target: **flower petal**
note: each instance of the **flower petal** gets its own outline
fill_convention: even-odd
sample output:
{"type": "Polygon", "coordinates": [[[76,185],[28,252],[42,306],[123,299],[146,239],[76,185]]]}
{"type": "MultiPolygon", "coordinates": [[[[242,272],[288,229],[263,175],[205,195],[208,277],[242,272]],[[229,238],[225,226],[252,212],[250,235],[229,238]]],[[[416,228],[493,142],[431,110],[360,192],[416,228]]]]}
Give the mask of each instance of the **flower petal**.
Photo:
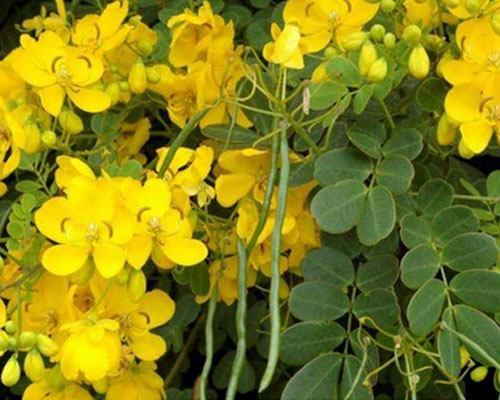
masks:
{"type": "Polygon", "coordinates": [[[94,246],[92,253],[96,267],[102,276],[107,279],[114,276],[120,272],[124,265],[126,260],[126,250],[122,247],[116,245],[110,244],[94,246]]]}
{"type": "Polygon", "coordinates": [[[184,266],[191,266],[203,261],[207,256],[208,252],[204,243],[198,240],[171,236],[164,240],[160,247],[164,254],[172,261],[177,264],[184,266]]]}
{"type": "Polygon", "coordinates": [[[78,271],[84,264],[88,256],[88,250],[84,247],[72,246],[74,245],[61,244],[63,245],[55,245],[44,251],[42,258],[42,264],[47,270],[55,275],[66,276],[78,271]]]}
{"type": "Polygon", "coordinates": [[[91,113],[96,113],[101,112],[105,110],[110,107],[111,103],[111,98],[105,93],[101,91],[94,89],[80,88],[76,91],[72,90],[68,90],[68,94],[71,99],[76,106],[84,111],[91,113]]]}

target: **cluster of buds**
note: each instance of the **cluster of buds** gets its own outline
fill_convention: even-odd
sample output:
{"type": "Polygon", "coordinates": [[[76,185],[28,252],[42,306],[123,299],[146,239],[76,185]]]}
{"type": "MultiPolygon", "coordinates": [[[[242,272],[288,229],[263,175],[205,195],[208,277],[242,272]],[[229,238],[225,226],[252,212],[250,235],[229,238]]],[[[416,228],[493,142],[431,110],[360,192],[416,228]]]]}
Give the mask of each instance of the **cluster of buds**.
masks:
{"type": "Polygon", "coordinates": [[[430,61],[426,50],[421,43],[422,39],[422,31],[417,25],[408,25],[403,32],[402,38],[407,44],[413,47],[411,51],[408,63],[409,73],[417,79],[424,79],[428,75],[430,68],[430,61]]]}

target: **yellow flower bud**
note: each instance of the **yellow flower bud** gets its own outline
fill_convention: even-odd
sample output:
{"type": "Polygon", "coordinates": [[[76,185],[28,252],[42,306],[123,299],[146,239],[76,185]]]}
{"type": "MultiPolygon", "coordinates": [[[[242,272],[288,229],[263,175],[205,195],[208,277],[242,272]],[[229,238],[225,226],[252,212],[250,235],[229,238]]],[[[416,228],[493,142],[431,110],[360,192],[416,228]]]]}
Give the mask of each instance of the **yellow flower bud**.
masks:
{"type": "Polygon", "coordinates": [[[377,82],[382,80],[386,77],[387,73],[387,63],[385,59],[386,58],[381,57],[373,63],[368,71],[367,76],[368,79],[372,82],[377,82]]]}
{"type": "Polygon", "coordinates": [[[114,277],[115,282],[119,285],[123,285],[127,284],[129,278],[129,274],[130,272],[128,269],[124,268],[114,277]]]}
{"type": "Polygon", "coordinates": [[[120,86],[116,83],[112,83],[107,86],[105,91],[107,95],[111,98],[111,104],[114,105],[118,103],[120,99],[120,86]]]}
{"type": "Polygon", "coordinates": [[[441,117],[438,124],[437,129],[437,141],[439,144],[444,146],[452,144],[455,139],[457,127],[449,121],[448,116],[444,113],[441,117]]]}
{"type": "Polygon", "coordinates": [[[477,14],[480,10],[481,7],[480,4],[479,0],[466,0],[465,5],[466,10],[471,14],[473,15],[477,14]]]}
{"type": "Polygon", "coordinates": [[[57,142],[57,137],[56,133],[50,130],[48,130],[44,132],[41,137],[42,143],[48,147],[53,147],[57,142]]]}
{"type": "Polygon", "coordinates": [[[142,61],[138,61],[133,65],[129,74],[128,81],[131,92],[137,94],[141,94],[145,92],[147,87],[147,80],[146,69],[142,61]]]}
{"type": "Polygon", "coordinates": [[[384,35],[383,41],[384,45],[389,49],[391,49],[395,47],[396,41],[396,36],[392,33],[390,32],[384,35]]]}
{"type": "Polygon", "coordinates": [[[49,337],[43,334],[39,334],[37,338],[37,346],[40,352],[44,355],[48,357],[50,357],[54,355],[58,352],[58,346],[55,341],[54,341],[49,337]]]}
{"type": "Polygon", "coordinates": [[[9,343],[7,339],[3,336],[0,336],[0,353],[2,353],[6,351],[8,347],[9,343]]]}
{"type": "Polygon", "coordinates": [[[423,43],[426,48],[432,51],[438,52],[446,43],[442,38],[437,35],[428,34],[423,37],[423,43]]]}
{"type": "Polygon", "coordinates": [[[48,382],[50,386],[51,387],[57,390],[61,390],[65,387],[66,383],[66,381],[62,374],[59,363],[58,365],[57,363],[50,371],[48,375],[48,382]]]}
{"type": "Polygon", "coordinates": [[[95,268],[93,261],[92,262],[89,258],[84,264],[82,268],[81,268],[77,271],[69,276],[71,283],[81,286],[86,284],[91,278],[94,272],[95,268]]]}
{"type": "Polygon", "coordinates": [[[144,40],[140,40],[137,44],[137,48],[140,53],[145,56],[150,55],[153,51],[153,46],[149,42],[144,40]]]}
{"type": "Polygon", "coordinates": [[[28,352],[24,361],[24,371],[27,377],[33,382],[37,382],[43,379],[44,375],[45,368],[44,361],[38,350],[35,348],[28,352]]]}
{"type": "Polygon", "coordinates": [[[128,281],[127,287],[133,301],[136,302],[140,300],[146,291],[146,279],[145,275],[142,271],[138,270],[133,270],[130,274],[128,281]]]}
{"type": "Polygon", "coordinates": [[[403,40],[412,46],[416,46],[420,41],[422,34],[421,29],[416,25],[408,25],[404,30],[402,36],[403,40]]]}
{"type": "Polygon", "coordinates": [[[25,331],[24,333],[23,331],[19,337],[18,345],[20,349],[25,350],[32,348],[36,343],[37,341],[37,337],[35,333],[31,331],[25,331]]]}
{"type": "Polygon", "coordinates": [[[468,148],[466,144],[464,142],[462,138],[459,142],[458,150],[461,157],[467,159],[469,159],[473,157],[474,156],[474,152],[468,148]]]}
{"type": "Polygon", "coordinates": [[[381,10],[385,13],[391,13],[394,9],[396,5],[395,1],[393,0],[381,0],[380,6],[381,10]]]}
{"type": "Polygon", "coordinates": [[[23,147],[27,154],[32,154],[40,150],[40,140],[41,136],[40,134],[40,130],[37,124],[32,122],[28,122],[24,127],[26,135],[26,141],[23,147]]]}
{"type": "Polygon", "coordinates": [[[2,371],[1,377],[1,381],[4,386],[10,387],[15,385],[19,381],[21,372],[20,366],[15,355],[12,355],[7,362],[4,367],[2,371]]]}
{"type": "Polygon", "coordinates": [[[16,334],[15,333],[17,329],[15,322],[12,320],[10,320],[6,322],[4,326],[5,331],[10,335],[16,334]]]}
{"type": "Polygon", "coordinates": [[[366,41],[362,46],[358,63],[359,68],[362,76],[366,76],[369,70],[372,65],[377,59],[377,53],[376,49],[374,45],[371,41],[366,41]]]}
{"type": "Polygon", "coordinates": [[[370,32],[371,39],[378,42],[382,41],[386,32],[386,30],[384,26],[380,24],[376,24],[371,27],[370,32]]]}
{"type": "Polygon", "coordinates": [[[460,4],[460,0],[444,0],[444,4],[449,8],[455,8],[460,4]]]}
{"type": "Polygon", "coordinates": [[[363,44],[367,38],[367,34],[364,32],[354,32],[347,35],[342,39],[342,43],[341,44],[343,48],[347,51],[355,51],[359,49],[363,44]]]}
{"type": "Polygon", "coordinates": [[[339,53],[335,47],[330,46],[325,49],[324,54],[325,58],[330,59],[332,59],[339,55],[339,53]]]}
{"type": "Polygon", "coordinates": [[[82,132],[84,128],[83,123],[81,119],[77,114],[70,110],[65,110],[60,113],[59,118],[59,122],[63,130],[68,133],[73,135],[82,132]]]}
{"type": "Polygon", "coordinates": [[[120,90],[125,92],[130,91],[130,86],[128,82],[126,81],[120,81],[118,85],[120,90]]]}
{"type": "Polygon", "coordinates": [[[280,299],[286,299],[290,296],[289,295],[290,290],[287,282],[282,278],[280,278],[279,287],[279,295],[280,299]]]}
{"type": "Polygon", "coordinates": [[[479,382],[483,381],[486,377],[488,373],[488,368],[483,366],[480,366],[471,371],[470,375],[471,379],[475,382],[479,382]]]}
{"type": "Polygon", "coordinates": [[[498,35],[500,35],[500,13],[495,13],[497,14],[493,14],[491,18],[491,25],[494,32],[498,35]]]}
{"type": "Polygon", "coordinates": [[[148,82],[153,83],[157,83],[161,80],[161,76],[154,68],[148,67],[146,69],[146,73],[148,82]]]}
{"type": "Polygon", "coordinates": [[[411,75],[418,79],[423,79],[428,75],[430,67],[430,62],[429,58],[425,49],[422,45],[417,45],[412,51],[410,55],[408,65],[411,75]]]}
{"type": "Polygon", "coordinates": [[[466,366],[470,359],[470,355],[466,348],[463,346],[461,346],[459,350],[460,352],[460,368],[464,368],[466,366]]]}

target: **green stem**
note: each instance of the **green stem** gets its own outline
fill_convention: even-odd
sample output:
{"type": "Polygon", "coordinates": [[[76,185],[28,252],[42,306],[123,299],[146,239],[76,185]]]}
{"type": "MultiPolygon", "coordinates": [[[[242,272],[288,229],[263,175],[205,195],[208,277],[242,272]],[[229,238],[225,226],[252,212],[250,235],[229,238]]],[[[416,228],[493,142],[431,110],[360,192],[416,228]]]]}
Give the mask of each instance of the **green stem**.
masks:
{"type": "Polygon", "coordinates": [[[200,400],[206,400],[206,390],[207,382],[210,371],[212,364],[214,351],[214,347],[213,324],[215,312],[217,304],[217,285],[215,285],[213,291],[212,295],[209,302],[207,318],[205,326],[206,355],[206,357],[200,380],[200,400]]]}
{"type": "Polygon", "coordinates": [[[238,247],[238,275],[237,279],[238,283],[238,300],[236,316],[237,322],[236,326],[238,338],[235,358],[233,363],[227,391],[226,394],[226,400],[232,400],[235,398],[246,354],[246,323],[247,303],[246,294],[247,290],[246,286],[247,282],[247,254],[242,240],[238,237],[237,249],[238,247]]]}
{"type": "Polygon", "coordinates": [[[396,129],[394,128],[396,127],[392,117],[384,101],[382,100],[377,99],[377,100],[381,106],[384,113],[392,130],[396,129]]]}
{"type": "Polygon", "coordinates": [[[281,233],[285,217],[287,200],[289,173],[290,168],[289,153],[287,138],[287,124],[283,120],[280,124],[281,131],[280,140],[281,168],[278,192],[278,198],[275,223],[271,239],[271,286],[269,302],[270,304],[270,321],[271,325],[270,340],[270,345],[267,365],[259,387],[259,392],[263,391],[270,385],[277,365],[278,359],[280,340],[280,319],[279,296],[280,275],[279,264],[281,252],[281,233]]]}
{"type": "Polygon", "coordinates": [[[166,156],[162,163],[158,173],[158,178],[163,178],[168,168],[174,157],[176,152],[183,144],[189,135],[196,127],[201,120],[206,115],[210,108],[205,108],[192,117],[182,129],[170,147],[166,156]]]}

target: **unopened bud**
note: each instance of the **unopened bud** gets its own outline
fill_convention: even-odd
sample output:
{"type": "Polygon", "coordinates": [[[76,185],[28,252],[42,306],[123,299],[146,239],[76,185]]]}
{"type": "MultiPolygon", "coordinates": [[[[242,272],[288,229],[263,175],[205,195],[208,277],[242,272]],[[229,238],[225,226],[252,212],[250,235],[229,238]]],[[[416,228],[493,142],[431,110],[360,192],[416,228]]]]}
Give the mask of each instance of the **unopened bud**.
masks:
{"type": "Polygon", "coordinates": [[[58,365],[57,363],[50,371],[48,375],[48,379],[49,386],[59,391],[63,389],[66,385],[66,381],[62,374],[59,363],[58,365]]]}
{"type": "Polygon", "coordinates": [[[382,80],[386,77],[387,73],[387,64],[386,59],[382,57],[380,58],[374,62],[368,71],[367,78],[372,82],[377,82],[382,80]]]}
{"type": "Polygon", "coordinates": [[[138,302],[142,297],[146,291],[146,279],[145,275],[142,271],[138,270],[133,270],[130,274],[128,281],[127,287],[133,301],[138,302]]]}
{"type": "Polygon", "coordinates": [[[130,272],[128,269],[124,268],[115,276],[114,277],[115,282],[119,285],[123,285],[127,284],[129,277],[130,272]]]}
{"type": "Polygon", "coordinates": [[[147,87],[147,80],[146,69],[142,61],[138,61],[133,65],[129,74],[128,81],[131,92],[137,94],[141,94],[145,92],[147,87]]]}
{"type": "Polygon", "coordinates": [[[466,0],[465,5],[466,10],[472,15],[473,15],[477,14],[480,10],[481,7],[480,4],[479,0],[466,0]]]}
{"type": "Polygon", "coordinates": [[[396,43],[396,37],[393,33],[389,32],[390,33],[386,33],[383,39],[383,42],[385,46],[389,49],[391,49],[395,47],[396,43]]]}
{"type": "Polygon", "coordinates": [[[59,118],[59,122],[64,131],[70,134],[74,135],[82,132],[84,128],[83,123],[80,117],[74,112],[70,110],[65,110],[60,113],[59,118]]]}
{"type": "Polygon", "coordinates": [[[154,68],[148,67],[147,66],[146,71],[147,81],[151,83],[157,83],[161,80],[161,76],[154,68]]]}
{"type": "Polygon", "coordinates": [[[416,25],[408,25],[404,30],[402,36],[403,40],[412,46],[416,46],[420,41],[422,34],[422,32],[420,28],[416,25]]]}
{"type": "Polygon", "coordinates": [[[48,357],[50,357],[54,355],[58,352],[58,346],[56,342],[49,337],[43,334],[39,334],[37,338],[37,346],[40,352],[44,355],[48,357]]]}
{"type": "Polygon", "coordinates": [[[456,130],[456,126],[450,122],[448,116],[444,113],[441,117],[438,124],[437,129],[437,141],[439,144],[444,146],[452,144],[455,139],[456,130]]]}
{"type": "Polygon", "coordinates": [[[483,381],[486,377],[488,373],[488,368],[483,366],[480,366],[471,371],[470,375],[471,379],[475,382],[479,382],[483,381]]]}
{"type": "Polygon", "coordinates": [[[91,278],[94,272],[95,268],[93,261],[92,262],[89,258],[87,260],[81,268],[77,271],[69,276],[69,279],[71,283],[81,286],[86,284],[91,278]]]}
{"type": "Polygon", "coordinates": [[[412,51],[410,55],[408,65],[411,75],[418,79],[424,79],[428,75],[430,67],[430,62],[429,58],[425,49],[422,45],[417,45],[412,51]]]}
{"type": "Polygon", "coordinates": [[[376,49],[374,45],[371,41],[366,41],[363,45],[361,49],[358,65],[360,70],[360,74],[363,76],[367,75],[368,71],[372,65],[377,59],[377,53],[376,49]]]}
{"type": "Polygon", "coordinates": [[[460,368],[464,368],[466,366],[470,359],[470,355],[466,348],[463,346],[461,346],[459,350],[460,354],[460,368]]]}
{"type": "Polygon", "coordinates": [[[23,350],[26,350],[31,348],[35,345],[37,341],[37,337],[35,333],[31,331],[25,331],[20,334],[18,343],[18,347],[23,350]]]}
{"type": "Polygon", "coordinates": [[[494,32],[498,35],[500,35],[500,13],[495,13],[497,14],[493,14],[491,18],[491,25],[494,32]]]}
{"type": "Polygon", "coordinates": [[[7,350],[9,343],[8,344],[8,339],[4,336],[0,336],[0,354],[1,354],[7,350]]]}
{"type": "Polygon", "coordinates": [[[367,38],[367,33],[365,32],[354,32],[345,36],[342,40],[342,47],[347,51],[355,51],[359,49],[363,44],[367,38]]]}
{"type": "Polygon", "coordinates": [[[125,92],[130,91],[130,86],[128,82],[126,81],[120,81],[118,84],[120,90],[125,92]]]}
{"type": "Polygon", "coordinates": [[[385,13],[391,13],[395,8],[396,4],[394,0],[381,0],[380,9],[385,13]]]}
{"type": "Polygon", "coordinates": [[[57,136],[55,132],[50,130],[45,130],[47,131],[44,131],[41,137],[42,142],[45,146],[49,147],[53,147],[57,142],[57,136]]]}
{"type": "Polygon", "coordinates": [[[19,381],[21,372],[20,366],[18,361],[15,355],[12,355],[7,362],[4,367],[1,374],[1,381],[4,386],[10,387],[15,385],[19,381]]]}
{"type": "Polygon", "coordinates": [[[5,323],[4,328],[7,333],[11,335],[15,334],[17,329],[15,322],[12,320],[10,320],[5,323]]]}
{"type": "Polygon", "coordinates": [[[380,24],[376,24],[371,27],[370,32],[371,39],[378,42],[382,41],[386,32],[386,30],[384,26],[380,24]]]}
{"type": "Polygon", "coordinates": [[[106,94],[110,97],[111,101],[111,104],[114,105],[120,100],[120,86],[116,83],[112,83],[107,86],[105,90],[106,94]]]}
{"type": "Polygon", "coordinates": [[[150,55],[153,51],[153,46],[149,42],[144,40],[140,40],[137,44],[137,48],[140,53],[145,56],[146,56],[150,55]]]}
{"type": "Polygon", "coordinates": [[[24,127],[25,132],[26,136],[26,140],[23,148],[27,154],[32,154],[40,150],[40,141],[41,136],[39,126],[35,123],[27,123],[24,127]]]}
{"type": "Polygon", "coordinates": [[[465,159],[469,159],[473,157],[475,153],[466,145],[463,139],[462,138],[459,142],[458,149],[460,156],[465,159]]]}
{"type": "Polygon", "coordinates": [[[449,8],[455,8],[460,4],[460,0],[444,0],[444,4],[449,8]]]}
{"type": "Polygon", "coordinates": [[[339,53],[335,47],[329,46],[324,51],[324,55],[326,59],[332,59],[339,55],[339,53]]]}
{"type": "Polygon", "coordinates": [[[108,390],[109,386],[109,382],[107,377],[106,377],[96,381],[92,381],[92,385],[95,391],[99,394],[105,394],[108,390]]]}
{"type": "Polygon", "coordinates": [[[43,358],[39,352],[36,347],[28,352],[24,361],[24,371],[27,377],[33,382],[37,382],[42,380],[44,376],[45,367],[43,358]]]}

